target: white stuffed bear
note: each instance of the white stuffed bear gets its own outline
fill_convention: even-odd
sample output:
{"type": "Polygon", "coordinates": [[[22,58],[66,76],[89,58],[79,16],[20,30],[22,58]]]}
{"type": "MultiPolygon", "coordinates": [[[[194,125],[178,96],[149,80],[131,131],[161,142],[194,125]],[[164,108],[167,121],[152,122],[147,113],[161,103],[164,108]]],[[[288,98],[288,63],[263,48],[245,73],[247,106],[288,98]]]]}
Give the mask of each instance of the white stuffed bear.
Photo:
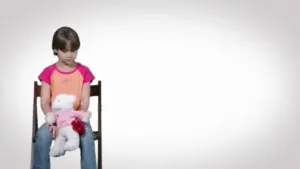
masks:
{"type": "Polygon", "coordinates": [[[56,124],[58,128],[58,134],[55,139],[55,143],[53,147],[51,149],[49,155],[53,157],[57,157],[65,154],[66,151],[72,151],[78,148],[80,143],[80,136],[78,132],[73,129],[72,122],[77,118],[84,122],[88,122],[91,116],[91,112],[75,111],[73,108],[74,103],[76,99],[76,97],[72,95],[65,94],[64,94],[57,95],[52,104],[52,109],[53,113],[47,113],[45,119],[46,117],[46,122],[50,125],[56,123],[56,124]]]}

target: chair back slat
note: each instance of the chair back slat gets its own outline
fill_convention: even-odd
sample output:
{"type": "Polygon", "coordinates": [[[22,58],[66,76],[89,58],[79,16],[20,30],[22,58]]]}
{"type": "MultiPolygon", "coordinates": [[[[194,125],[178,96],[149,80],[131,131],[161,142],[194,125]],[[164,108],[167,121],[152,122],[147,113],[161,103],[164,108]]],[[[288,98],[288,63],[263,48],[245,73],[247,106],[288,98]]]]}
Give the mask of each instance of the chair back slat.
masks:
{"type": "Polygon", "coordinates": [[[99,94],[101,90],[101,85],[99,84],[97,85],[91,85],[90,96],[91,97],[96,97],[94,96],[99,97],[101,96],[99,94]]]}
{"type": "MultiPolygon", "coordinates": [[[[97,85],[91,85],[90,97],[100,96],[99,95],[99,91],[100,87],[99,84],[97,85]]],[[[38,85],[36,81],[35,84],[35,85],[34,89],[35,87],[35,93],[36,91],[35,97],[41,97],[41,85],[38,85]]]]}

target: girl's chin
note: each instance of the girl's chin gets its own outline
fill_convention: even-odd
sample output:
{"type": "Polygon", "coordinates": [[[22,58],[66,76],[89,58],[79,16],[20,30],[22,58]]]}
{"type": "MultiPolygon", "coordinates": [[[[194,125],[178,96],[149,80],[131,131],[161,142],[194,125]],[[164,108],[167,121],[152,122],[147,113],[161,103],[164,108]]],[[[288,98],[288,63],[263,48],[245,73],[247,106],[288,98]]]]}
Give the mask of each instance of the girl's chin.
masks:
{"type": "Polygon", "coordinates": [[[65,61],[64,63],[69,66],[74,66],[75,65],[75,61],[65,61]]]}

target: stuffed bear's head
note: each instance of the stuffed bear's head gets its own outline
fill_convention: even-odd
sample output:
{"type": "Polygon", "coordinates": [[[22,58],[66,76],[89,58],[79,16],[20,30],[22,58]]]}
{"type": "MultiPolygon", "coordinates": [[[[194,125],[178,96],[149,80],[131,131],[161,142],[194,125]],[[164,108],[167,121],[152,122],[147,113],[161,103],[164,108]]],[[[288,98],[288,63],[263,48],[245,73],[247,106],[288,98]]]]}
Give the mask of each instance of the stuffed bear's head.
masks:
{"type": "Polygon", "coordinates": [[[76,101],[76,96],[67,94],[60,94],[56,96],[52,103],[52,111],[55,111],[53,112],[60,110],[73,109],[74,102],[76,101]]]}

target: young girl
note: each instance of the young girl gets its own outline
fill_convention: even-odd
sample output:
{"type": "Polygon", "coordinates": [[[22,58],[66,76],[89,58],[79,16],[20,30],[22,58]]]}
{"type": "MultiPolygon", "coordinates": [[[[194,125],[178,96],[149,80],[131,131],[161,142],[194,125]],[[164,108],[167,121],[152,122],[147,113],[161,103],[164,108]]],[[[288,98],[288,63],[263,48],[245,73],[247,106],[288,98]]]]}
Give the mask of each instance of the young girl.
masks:
{"type": "MultiPolygon", "coordinates": [[[[41,107],[44,114],[51,113],[51,103],[55,96],[62,93],[75,95],[77,99],[73,107],[77,110],[87,111],[89,107],[90,97],[90,84],[95,78],[88,67],[75,61],[77,56],[77,53],[80,47],[80,42],[78,34],[70,27],[61,27],[53,34],[52,46],[53,52],[58,58],[57,62],[46,67],[38,77],[41,82],[41,107]]],[[[45,123],[37,130],[34,153],[33,169],[50,169],[50,158],[49,153],[53,138],[57,135],[57,131],[56,126],[49,126],[45,123]]],[[[96,169],[95,148],[92,128],[88,122],[85,127],[85,134],[80,139],[81,161],[81,169],[96,169]]],[[[65,155],[65,151],[59,155],[60,156],[65,155]]]]}

